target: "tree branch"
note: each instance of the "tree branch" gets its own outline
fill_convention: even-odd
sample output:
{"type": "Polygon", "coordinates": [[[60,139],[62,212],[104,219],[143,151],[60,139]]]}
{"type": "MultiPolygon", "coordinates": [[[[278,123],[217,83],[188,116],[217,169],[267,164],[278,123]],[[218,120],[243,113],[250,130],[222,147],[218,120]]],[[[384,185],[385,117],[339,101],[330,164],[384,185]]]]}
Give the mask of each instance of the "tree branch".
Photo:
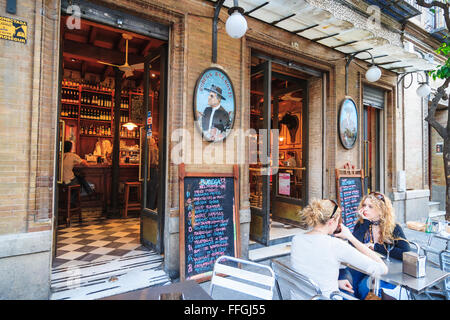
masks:
{"type": "Polygon", "coordinates": [[[438,7],[442,9],[443,9],[444,18],[446,22],[447,29],[450,30],[450,21],[449,8],[449,4],[447,3],[445,3],[435,0],[428,3],[423,0],[416,0],[416,4],[426,8],[438,7]]]}
{"type": "Polygon", "coordinates": [[[435,113],[437,109],[437,107],[440,101],[445,94],[445,90],[448,86],[450,82],[450,78],[447,78],[444,83],[444,84],[439,87],[435,96],[431,102],[431,104],[428,115],[425,119],[438,133],[443,139],[447,139],[448,135],[450,134],[446,131],[450,128],[448,124],[446,129],[437,121],[435,117],[435,113]]]}

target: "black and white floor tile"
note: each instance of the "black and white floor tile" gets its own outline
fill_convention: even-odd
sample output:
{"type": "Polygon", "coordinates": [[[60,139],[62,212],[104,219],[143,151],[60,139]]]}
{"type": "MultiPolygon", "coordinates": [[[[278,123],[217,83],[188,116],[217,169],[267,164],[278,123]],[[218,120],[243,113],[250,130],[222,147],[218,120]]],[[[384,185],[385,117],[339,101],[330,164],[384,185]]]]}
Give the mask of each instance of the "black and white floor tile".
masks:
{"type": "Polygon", "coordinates": [[[56,256],[53,262],[53,267],[65,267],[81,265],[87,262],[96,262],[116,259],[120,257],[124,257],[150,251],[140,244],[140,227],[138,218],[124,220],[120,219],[106,220],[99,223],[83,226],[75,226],[58,230],[57,239],[57,247],[56,256]]]}
{"type": "Polygon", "coordinates": [[[107,220],[99,223],[62,229],[58,231],[57,240],[57,253],[53,263],[51,282],[52,300],[71,299],[82,300],[86,299],[90,300],[151,286],[168,284],[172,282],[163,269],[163,257],[155,252],[142,246],[139,240],[139,218],[122,220],[107,220]]]}

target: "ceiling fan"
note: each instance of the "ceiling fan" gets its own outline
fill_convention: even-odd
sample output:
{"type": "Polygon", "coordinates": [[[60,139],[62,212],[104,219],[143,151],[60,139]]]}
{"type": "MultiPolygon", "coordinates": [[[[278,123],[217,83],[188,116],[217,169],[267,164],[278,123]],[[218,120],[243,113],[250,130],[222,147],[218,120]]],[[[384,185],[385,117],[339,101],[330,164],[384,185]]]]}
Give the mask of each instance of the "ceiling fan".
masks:
{"type": "Polygon", "coordinates": [[[96,62],[103,64],[117,67],[126,74],[124,74],[125,78],[132,76],[134,70],[139,70],[144,69],[144,63],[140,63],[132,65],[128,65],[128,41],[132,39],[133,38],[130,34],[123,33],[122,36],[126,41],[126,49],[125,53],[126,53],[125,59],[125,63],[122,65],[117,65],[105,62],[99,60],[96,62]]]}

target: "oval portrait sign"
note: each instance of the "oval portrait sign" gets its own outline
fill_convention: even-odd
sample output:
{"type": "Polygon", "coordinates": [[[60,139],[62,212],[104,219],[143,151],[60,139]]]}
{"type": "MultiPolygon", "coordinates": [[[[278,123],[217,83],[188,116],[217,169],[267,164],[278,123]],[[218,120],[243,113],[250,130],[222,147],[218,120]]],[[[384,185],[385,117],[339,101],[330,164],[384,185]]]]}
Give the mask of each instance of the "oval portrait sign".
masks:
{"type": "Polygon", "coordinates": [[[207,68],[201,75],[197,81],[194,94],[194,119],[203,136],[207,141],[214,142],[223,140],[230,132],[234,124],[235,112],[235,97],[234,88],[230,79],[225,72],[217,68],[207,68]]]}
{"type": "Polygon", "coordinates": [[[339,129],[339,135],[342,145],[347,149],[353,148],[357,139],[358,133],[358,113],[355,102],[350,98],[346,98],[341,105],[339,116],[339,121],[338,125],[339,129]]]}

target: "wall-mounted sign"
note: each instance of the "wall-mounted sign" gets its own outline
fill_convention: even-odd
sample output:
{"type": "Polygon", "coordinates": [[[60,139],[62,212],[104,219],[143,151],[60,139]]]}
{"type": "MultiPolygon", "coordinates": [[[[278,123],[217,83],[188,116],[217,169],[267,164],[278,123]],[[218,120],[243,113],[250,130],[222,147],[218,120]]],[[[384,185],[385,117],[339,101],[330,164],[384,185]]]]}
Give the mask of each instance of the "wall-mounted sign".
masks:
{"type": "Polygon", "coordinates": [[[23,43],[27,43],[27,24],[26,22],[11,18],[3,17],[0,16],[0,39],[3,39],[23,43]]]}
{"type": "Polygon", "coordinates": [[[288,173],[279,173],[279,194],[289,196],[290,194],[290,174],[288,173]]]}
{"type": "Polygon", "coordinates": [[[436,155],[442,155],[443,153],[443,142],[438,142],[436,143],[436,147],[435,151],[436,155]]]}
{"type": "Polygon", "coordinates": [[[223,140],[230,132],[234,124],[235,112],[235,96],[233,84],[227,74],[223,71],[217,68],[207,68],[200,76],[197,81],[194,94],[194,119],[204,138],[208,141],[214,142],[223,140]]]}
{"type": "Polygon", "coordinates": [[[358,113],[355,102],[351,98],[347,98],[342,102],[339,114],[339,121],[338,125],[339,131],[339,135],[342,145],[347,149],[353,148],[357,139],[358,133],[358,113]]]}

